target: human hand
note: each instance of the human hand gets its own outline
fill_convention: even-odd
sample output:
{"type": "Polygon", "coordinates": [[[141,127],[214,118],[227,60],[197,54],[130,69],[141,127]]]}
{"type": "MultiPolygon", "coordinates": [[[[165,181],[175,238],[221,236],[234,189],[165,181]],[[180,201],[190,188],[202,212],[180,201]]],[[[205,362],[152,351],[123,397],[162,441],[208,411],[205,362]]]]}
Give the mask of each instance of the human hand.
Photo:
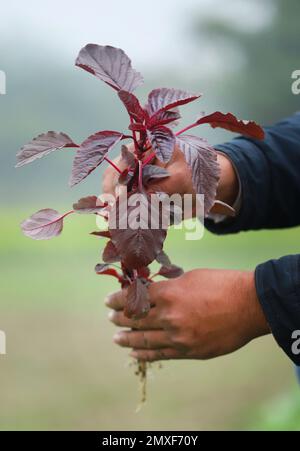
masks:
{"type": "MultiPolygon", "coordinates": [[[[193,187],[190,170],[180,149],[176,146],[171,160],[164,166],[156,157],[152,163],[166,168],[170,174],[169,177],[161,179],[154,179],[151,183],[149,187],[153,191],[165,192],[170,195],[177,193],[181,195],[188,194],[195,194],[193,187]]],[[[216,199],[229,205],[232,205],[237,197],[238,191],[238,179],[234,168],[230,160],[222,154],[218,152],[218,162],[220,166],[220,178],[217,190],[216,199]]],[[[115,195],[116,188],[118,185],[118,180],[119,174],[109,165],[104,172],[103,181],[103,192],[115,195]]],[[[227,208],[219,204],[215,204],[210,212],[228,215],[232,214],[227,208]]],[[[122,171],[126,168],[126,163],[120,156],[113,161],[122,171]]],[[[130,151],[133,151],[133,146],[128,146],[130,151]]]]}
{"type": "Polygon", "coordinates": [[[149,294],[152,307],[147,317],[140,320],[129,319],[124,315],[123,308],[126,290],[122,290],[107,297],[106,305],[114,310],[110,314],[111,321],[117,326],[135,330],[121,330],[114,336],[114,341],[121,346],[132,348],[131,356],[142,360],[151,361],[167,359],[208,359],[235,351],[256,337],[271,333],[257,298],[253,272],[226,270],[198,269],[186,273],[179,278],[153,283],[149,287],[149,294]]]}

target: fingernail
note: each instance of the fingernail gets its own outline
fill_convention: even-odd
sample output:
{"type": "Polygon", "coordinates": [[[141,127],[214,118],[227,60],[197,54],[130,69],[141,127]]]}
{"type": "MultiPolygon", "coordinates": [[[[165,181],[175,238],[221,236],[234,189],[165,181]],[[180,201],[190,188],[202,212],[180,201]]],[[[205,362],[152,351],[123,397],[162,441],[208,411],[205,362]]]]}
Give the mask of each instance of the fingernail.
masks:
{"type": "Polygon", "coordinates": [[[111,322],[113,320],[114,312],[112,311],[108,313],[108,318],[111,322]]]}
{"type": "Polygon", "coordinates": [[[120,344],[122,341],[122,335],[121,333],[117,333],[113,336],[113,340],[116,344],[120,344]]]}
{"type": "Polygon", "coordinates": [[[111,296],[109,295],[107,295],[104,300],[105,305],[108,306],[110,305],[110,300],[111,296]]]}

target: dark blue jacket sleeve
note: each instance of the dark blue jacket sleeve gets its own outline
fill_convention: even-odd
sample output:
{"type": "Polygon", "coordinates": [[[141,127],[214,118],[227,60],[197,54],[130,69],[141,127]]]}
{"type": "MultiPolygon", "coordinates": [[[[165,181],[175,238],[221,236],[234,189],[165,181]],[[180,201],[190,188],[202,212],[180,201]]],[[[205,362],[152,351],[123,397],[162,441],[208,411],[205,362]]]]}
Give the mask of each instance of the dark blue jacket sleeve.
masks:
{"type": "MultiPolygon", "coordinates": [[[[240,177],[242,198],[240,212],[235,219],[216,224],[211,220],[206,220],[206,227],[213,232],[219,234],[235,233],[244,230],[280,228],[300,225],[300,112],[271,127],[265,128],[266,135],[264,141],[253,140],[241,137],[235,139],[228,143],[216,147],[231,159],[240,177]]],[[[300,345],[297,347],[296,331],[300,331],[300,255],[292,255],[264,263],[258,266],[255,273],[257,294],[273,334],[278,343],[296,364],[300,366],[300,345]]]]}

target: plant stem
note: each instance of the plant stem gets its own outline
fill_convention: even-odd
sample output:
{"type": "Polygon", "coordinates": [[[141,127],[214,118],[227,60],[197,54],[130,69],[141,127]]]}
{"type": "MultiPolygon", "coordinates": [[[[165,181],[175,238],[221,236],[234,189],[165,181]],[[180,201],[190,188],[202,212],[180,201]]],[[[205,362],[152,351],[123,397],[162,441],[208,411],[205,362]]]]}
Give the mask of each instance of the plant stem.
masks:
{"type": "MultiPolygon", "coordinates": [[[[136,131],[134,130],[132,131],[134,143],[135,149],[136,154],[138,154],[138,149],[139,151],[138,144],[136,136],[136,131]]],[[[132,117],[131,115],[130,117],[130,121],[132,125],[134,122],[133,118],[132,117]]]]}
{"type": "Polygon", "coordinates": [[[198,125],[196,121],[195,123],[194,123],[190,125],[175,133],[176,137],[177,136],[185,132],[198,125]]]}
{"type": "Polygon", "coordinates": [[[71,214],[75,213],[75,211],[74,210],[70,210],[70,211],[66,213],[61,217],[63,218],[71,214]]]}
{"type": "Polygon", "coordinates": [[[108,162],[120,175],[122,172],[109,158],[105,157],[104,156],[104,160],[108,162]]]}
{"type": "Polygon", "coordinates": [[[146,158],[143,162],[143,166],[145,166],[147,164],[156,156],[155,153],[150,154],[147,158],[146,156],[146,158]]]}
{"type": "Polygon", "coordinates": [[[141,160],[138,161],[139,167],[138,182],[138,186],[141,191],[143,187],[142,180],[143,164],[141,160]]]}

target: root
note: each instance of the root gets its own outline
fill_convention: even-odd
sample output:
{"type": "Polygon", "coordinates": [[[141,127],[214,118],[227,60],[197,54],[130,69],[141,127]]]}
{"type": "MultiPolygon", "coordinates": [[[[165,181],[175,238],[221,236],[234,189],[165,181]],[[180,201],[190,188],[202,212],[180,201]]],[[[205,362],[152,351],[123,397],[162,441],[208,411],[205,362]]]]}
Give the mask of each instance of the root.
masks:
{"type": "Polygon", "coordinates": [[[139,360],[136,361],[137,368],[135,372],[135,373],[139,378],[139,384],[140,398],[139,402],[137,406],[136,412],[138,412],[142,407],[145,404],[147,395],[147,362],[139,360]]]}

